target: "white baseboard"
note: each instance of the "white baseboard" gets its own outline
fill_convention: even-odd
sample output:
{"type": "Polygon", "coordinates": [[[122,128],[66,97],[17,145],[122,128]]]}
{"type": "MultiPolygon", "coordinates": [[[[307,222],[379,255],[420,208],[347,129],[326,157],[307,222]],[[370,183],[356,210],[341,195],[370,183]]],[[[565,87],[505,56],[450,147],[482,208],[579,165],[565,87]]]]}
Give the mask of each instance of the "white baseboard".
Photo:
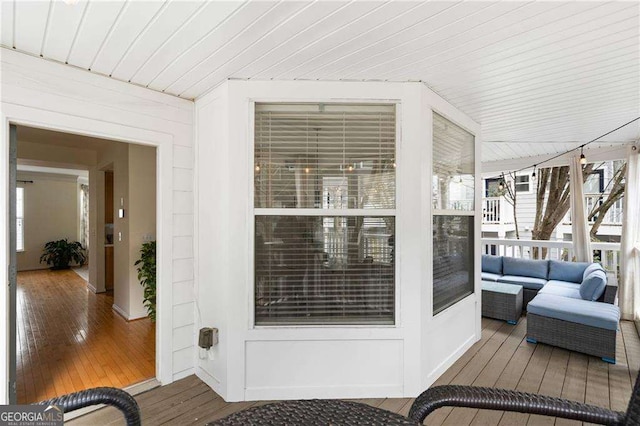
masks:
{"type": "Polygon", "coordinates": [[[112,309],[121,316],[128,321],[129,319],[128,314],[118,306],[114,303],[112,306],[112,309]]]}
{"type": "Polygon", "coordinates": [[[215,392],[220,396],[226,401],[226,393],[224,390],[220,381],[212,375],[210,374],[199,366],[197,366],[195,372],[196,376],[211,388],[215,392]]]}
{"type": "Polygon", "coordinates": [[[89,290],[93,292],[94,294],[98,293],[97,288],[94,286],[89,282],[87,282],[87,286],[89,290]]]}
{"type": "Polygon", "coordinates": [[[179,372],[173,374],[172,376],[172,380],[175,381],[180,380],[184,378],[195,374],[193,368],[189,368],[189,369],[179,372]]]}
{"type": "Polygon", "coordinates": [[[427,378],[427,382],[425,385],[426,388],[430,387],[444,372],[448,369],[476,342],[481,339],[475,335],[472,335],[452,354],[443,361],[430,372],[427,378]]]}

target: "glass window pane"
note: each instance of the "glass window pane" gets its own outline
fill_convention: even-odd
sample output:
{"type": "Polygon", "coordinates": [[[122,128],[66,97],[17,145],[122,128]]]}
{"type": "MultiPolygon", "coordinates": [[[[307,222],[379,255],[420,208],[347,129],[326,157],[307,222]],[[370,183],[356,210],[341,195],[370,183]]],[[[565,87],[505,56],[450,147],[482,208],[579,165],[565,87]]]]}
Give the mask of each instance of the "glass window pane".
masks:
{"type": "Polygon", "coordinates": [[[396,142],[395,105],[315,104],[258,104],[255,109],[255,149],[254,154],[255,208],[309,208],[328,209],[371,208],[395,209],[395,150],[396,142]]]}
{"type": "Polygon", "coordinates": [[[433,179],[432,188],[434,209],[449,209],[470,211],[474,209],[474,184],[475,164],[474,136],[470,133],[434,112],[433,117],[433,179]]]}
{"type": "Polygon", "coordinates": [[[435,215],[433,219],[433,308],[434,314],[443,310],[465,297],[473,293],[474,289],[473,280],[473,216],[439,216],[435,215]]]}
{"type": "Polygon", "coordinates": [[[393,324],[395,299],[394,236],[395,221],[393,217],[297,216],[256,216],[255,243],[255,325],[294,324],[393,324]]]}

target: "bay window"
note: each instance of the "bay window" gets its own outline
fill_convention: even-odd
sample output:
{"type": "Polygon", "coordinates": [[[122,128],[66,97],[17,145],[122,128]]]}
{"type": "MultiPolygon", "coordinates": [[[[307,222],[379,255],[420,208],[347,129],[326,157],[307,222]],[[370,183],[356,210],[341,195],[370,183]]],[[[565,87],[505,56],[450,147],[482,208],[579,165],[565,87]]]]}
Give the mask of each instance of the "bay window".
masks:
{"type": "Polygon", "coordinates": [[[438,313],[474,292],[474,271],[473,256],[474,242],[475,176],[475,139],[473,135],[440,115],[433,113],[433,173],[432,188],[433,224],[433,314],[438,313]]]}
{"type": "Polygon", "coordinates": [[[395,224],[396,104],[278,103],[256,103],[254,137],[254,300],[256,325],[361,324],[393,324],[395,320],[395,224]]]}

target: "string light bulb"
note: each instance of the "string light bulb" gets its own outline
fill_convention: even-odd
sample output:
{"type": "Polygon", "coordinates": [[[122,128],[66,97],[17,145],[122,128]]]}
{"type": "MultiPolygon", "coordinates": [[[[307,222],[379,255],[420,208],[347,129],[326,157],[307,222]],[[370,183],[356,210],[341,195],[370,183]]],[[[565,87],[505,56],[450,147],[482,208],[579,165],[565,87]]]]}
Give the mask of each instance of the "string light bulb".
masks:
{"type": "Polygon", "coordinates": [[[307,173],[307,175],[310,171],[310,170],[307,166],[305,169],[305,173],[307,173]]]}
{"type": "Polygon", "coordinates": [[[581,146],[581,152],[580,159],[579,161],[581,165],[585,165],[587,162],[587,160],[583,152],[583,147],[585,146],[581,146]]]}
{"type": "Polygon", "coordinates": [[[260,165],[256,165],[255,167],[255,171],[258,172],[260,172],[261,168],[260,169],[260,165]]]}

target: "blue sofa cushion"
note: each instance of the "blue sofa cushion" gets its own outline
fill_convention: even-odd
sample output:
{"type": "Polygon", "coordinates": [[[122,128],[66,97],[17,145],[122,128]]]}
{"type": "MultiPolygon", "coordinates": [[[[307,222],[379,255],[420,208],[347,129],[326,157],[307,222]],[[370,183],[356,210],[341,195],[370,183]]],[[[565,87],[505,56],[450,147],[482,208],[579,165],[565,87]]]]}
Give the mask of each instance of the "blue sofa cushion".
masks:
{"type": "Polygon", "coordinates": [[[499,275],[502,275],[503,267],[503,260],[502,256],[495,256],[483,254],[482,257],[482,272],[487,272],[499,275]]]}
{"type": "Polygon", "coordinates": [[[547,283],[546,279],[536,278],[532,277],[520,276],[505,275],[498,278],[498,282],[506,283],[511,284],[520,285],[527,289],[539,290],[547,283]]]}
{"type": "Polygon", "coordinates": [[[604,292],[606,285],[606,280],[607,282],[605,271],[600,270],[593,271],[585,278],[580,286],[580,293],[583,299],[591,301],[594,301],[600,298],[600,297],[604,292]]]}
{"type": "Polygon", "coordinates": [[[527,308],[528,313],[537,315],[610,330],[617,330],[620,315],[619,308],[614,305],[606,303],[596,302],[547,294],[538,294],[535,298],[528,303],[527,308]]]}
{"type": "Polygon", "coordinates": [[[591,264],[587,262],[569,262],[550,260],[549,263],[549,280],[555,280],[579,283],[583,281],[585,269],[591,264]]]}
{"type": "Polygon", "coordinates": [[[561,281],[549,281],[539,292],[538,294],[546,294],[566,297],[578,299],[582,299],[580,292],[580,284],[573,283],[561,281]]]}
{"type": "Polygon", "coordinates": [[[592,263],[584,270],[583,275],[581,282],[592,272],[596,270],[600,270],[604,271],[604,269],[601,264],[597,263],[592,263]]]}
{"type": "Polygon", "coordinates": [[[549,280],[546,285],[546,286],[551,285],[551,286],[568,288],[573,289],[579,288],[580,284],[581,283],[576,283],[563,281],[555,280],[549,280]]]}
{"type": "Polygon", "coordinates": [[[489,272],[482,272],[481,275],[481,279],[484,281],[490,281],[494,282],[498,280],[499,277],[501,277],[501,275],[489,272]]]}
{"type": "Polygon", "coordinates": [[[545,260],[533,260],[507,257],[503,257],[503,275],[539,278],[546,280],[548,276],[548,267],[549,261],[545,260]]]}

